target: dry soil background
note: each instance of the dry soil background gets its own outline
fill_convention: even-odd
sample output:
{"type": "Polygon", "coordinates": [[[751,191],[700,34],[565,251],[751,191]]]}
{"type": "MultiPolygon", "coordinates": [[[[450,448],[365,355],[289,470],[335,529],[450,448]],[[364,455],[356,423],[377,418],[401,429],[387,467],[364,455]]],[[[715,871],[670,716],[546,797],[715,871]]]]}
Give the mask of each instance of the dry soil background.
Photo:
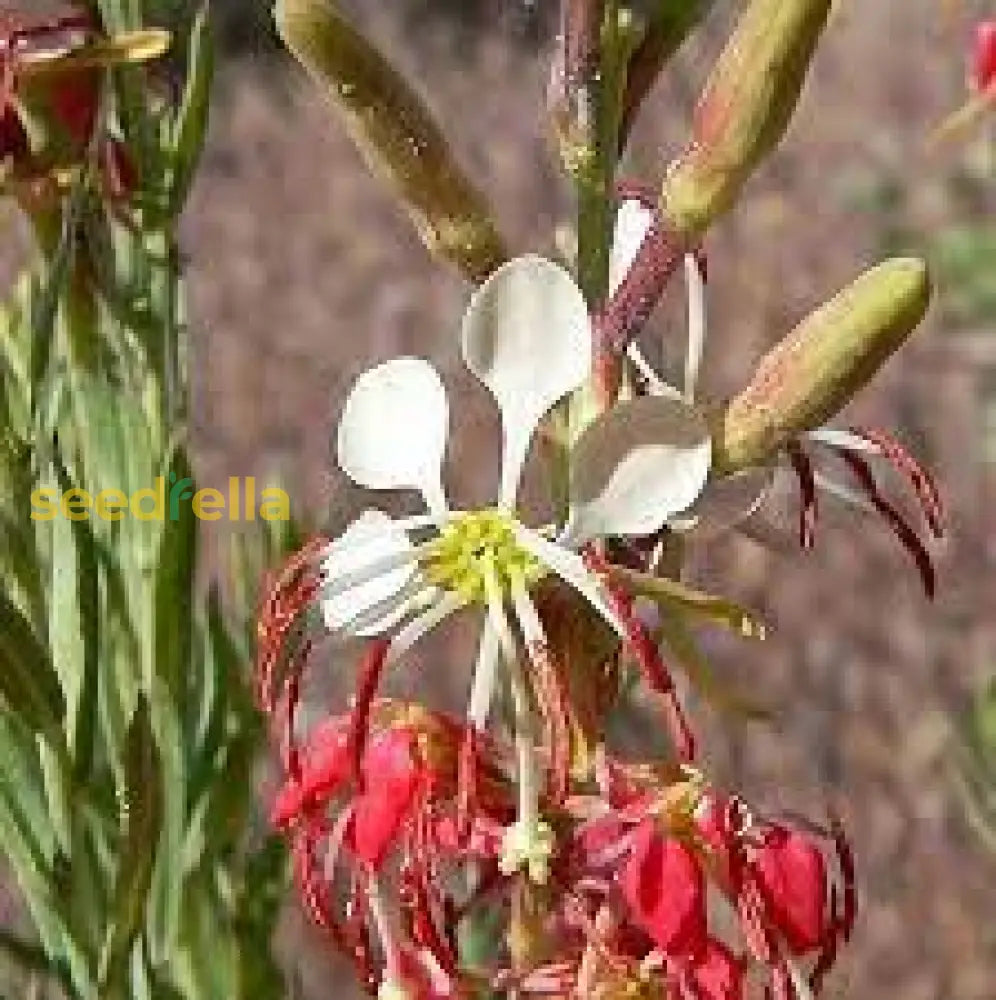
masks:
{"type": "MultiPolygon", "coordinates": [[[[768,806],[819,810],[831,798],[845,810],[858,854],[864,915],[832,992],[857,998],[992,1000],[996,995],[996,861],[974,842],[951,790],[947,762],[949,717],[994,662],[996,631],[985,610],[994,608],[994,470],[982,464],[981,387],[992,379],[996,358],[983,339],[945,326],[942,307],[853,411],[861,420],[895,427],[937,466],[952,506],[952,532],[942,556],[942,587],[935,606],[926,605],[893,536],[873,525],[859,533],[828,527],[816,555],[802,559],[769,555],[747,542],[721,542],[697,558],[694,577],[765,611],[776,628],[763,648],[715,643],[719,666],[779,709],[776,729],[743,729],[712,719],[710,764],[717,776],[768,806]]],[[[403,351],[428,356],[446,371],[458,417],[449,478],[456,496],[483,496],[492,485],[496,428],[484,396],[456,365],[456,332],[467,289],[428,259],[390,201],[370,178],[318,95],[295,76],[277,89],[246,65],[230,75],[216,114],[211,146],[187,225],[196,338],[197,439],[207,477],[275,472],[286,476],[300,502],[338,526],[360,502],[330,468],[330,433],[345,390],[360,369],[403,351]]],[[[883,222],[863,195],[882,177],[906,179],[908,222],[923,229],[946,224],[953,210],[941,179],[959,157],[927,155],[924,134],[962,95],[962,67],[935,3],[908,0],[841,3],[788,142],[749,191],[740,211],[710,237],[714,306],[706,385],[718,396],[736,389],[757,355],[805,312],[875,257],[883,222]]],[[[538,113],[544,80],[543,62],[497,31],[471,45],[434,26],[406,23],[372,3],[361,12],[371,31],[413,75],[440,114],[463,160],[487,189],[517,250],[543,250],[569,202],[548,157],[538,113]]],[[[687,51],[640,121],[632,168],[654,178],[682,135],[705,57],[723,36],[723,10],[706,37],[687,51]]],[[[315,955],[316,937],[292,914],[283,939],[309,941],[308,955],[292,950],[304,997],[348,996],[346,986],[329,991],[328,969],[315,955]]],[[[667,361],[680,363],[680,340],[665,337],[667,361]]],[[[667,310],[655,328],[668,330],[667,310]]]]}

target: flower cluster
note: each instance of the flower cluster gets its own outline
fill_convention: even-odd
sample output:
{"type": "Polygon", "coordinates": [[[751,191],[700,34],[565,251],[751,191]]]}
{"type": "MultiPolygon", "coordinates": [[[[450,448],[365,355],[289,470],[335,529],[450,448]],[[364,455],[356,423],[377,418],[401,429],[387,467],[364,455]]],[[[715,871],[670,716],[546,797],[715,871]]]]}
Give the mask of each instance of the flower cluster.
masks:
{"type": "MultiPolygon", "coordinates": [[[[462,325],[463,361],[497,403],[504,433],[495,503],[468,511],[452,506],[441,481],[449,421],[445,388],[432,366],[414,357],[390,361],[360,376],[345,403],[337,435],[338,462],[351,479],[368,489],[415,489],[427,512],[400,520],[370,508],[336,538],[315,537],[267,582],[258,623],[257,694],[281,753],[283,776],[271,817],[292,843],[298,884],[313,919],[354,962],[366,988],[384,998],[461,997],[492,988],[522,996],[647,997],[739,1000],[761,981],[778,997],[804,999],[817,989],[854,923],[853,865],[842,831],[754,815],[739,799],[715,792],[696,768],[696,740],[665,659],[658,621],[701,617],[762,638],[764,629],[742,608],[657,575],[662,546],[710,527],[734,527],[762,507],[783,456],[803,484],[804,542],[811,539],[816,488],[884,515],[918,556],[929,590],[933,583],[925,548],[878,489],[869,462],[880,458],[911,482],[932,530],[941,531],[940,501],[932,481],[892,438],[872,432],[802,429],[744,482],[715,468],[713,424],[695,396],[705,333],[705,261],[698,251],[686,257],[690,333],[684,387],[670,387],[653,371],[632,337],[608,337],[631,363],[635,389],[595,419],[570,446],[569,506],[560,522],[531,526],[516,501],[529,444],[549,412],[585,383],[610,307],[591,320],[584,298],[564,268],[540,257],[519,257],[498,269],[475,293],[462,325]],[[599,663],[576,664],[546,601],[549,593],[572,594],[615,640],[603,659],[634,662],[672,738],[671,762],[634,764],[614,759],[601,728],[593,754],[579,753],[576,712],[577,677],[599,663]],[[481,635],[464,719],[381,698],[382,681],[423,637],[459,611],[478,616],[481,635]],[[365,639],[352,706],[300,734],[299,702],[317,638],[365,639]],[[511,929],[487,954],[466,961],[463,930],[497,913],[511,929]],[[812,469],[803,441],[840,455],[854,480],[845,485],[812,469]],[[494,710],[499,692],[509,693],[507,714],[494,710]]],[[[637,194],[624,193],[618,214],[611,277],[612,295],[629,295],[658,248],[654,213],[637,194]]]]}

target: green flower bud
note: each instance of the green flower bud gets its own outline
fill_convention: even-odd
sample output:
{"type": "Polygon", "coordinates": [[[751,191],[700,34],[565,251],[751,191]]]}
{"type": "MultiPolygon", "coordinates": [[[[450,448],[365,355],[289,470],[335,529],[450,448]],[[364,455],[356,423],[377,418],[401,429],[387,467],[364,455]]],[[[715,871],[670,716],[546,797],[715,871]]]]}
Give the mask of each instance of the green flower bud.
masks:
{"type": "Polygon", "coordinates": [[[434,117],[397,71],[385,59],[328,0],[278,0],[273,11],[278,30],[290,50],[331,97],[369,168],[395,190],[428,250],[455,265],[469,278],[481,282],[508,257],[485,199],[458,166],[434,117]]]}
{"type": "Polygon", "coordinates": [[[717,416],[714,441],[714,463],[718,471],[725,474],[767,463],[794,437],[824,425],[862,389],[919,324],[929,304],[930,282],[925,262],[912,258],[897,258],[872,268],[806,319],[762,360],[750,384],[717,416]]]}
{"type": "Polygon", "coordinates": [[[670,170],[663,187],[662,202],[665,213],[677,229],[687,235],[701,235],[715,219],[733,206],[741,189],[759,163],[780,142],[794,113],[812,56],[831,9],[832,0],[753,0],[741,17],[730,40],[713,71],[695,112],[693,142],[670,170]]]}

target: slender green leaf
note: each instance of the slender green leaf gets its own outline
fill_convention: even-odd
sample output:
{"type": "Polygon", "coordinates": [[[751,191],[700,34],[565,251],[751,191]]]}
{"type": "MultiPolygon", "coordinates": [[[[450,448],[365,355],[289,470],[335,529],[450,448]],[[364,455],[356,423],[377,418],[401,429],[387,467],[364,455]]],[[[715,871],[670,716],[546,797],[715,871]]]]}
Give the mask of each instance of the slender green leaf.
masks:
{"type": "Polygon", "coordinates": [[[152,727],[149,703],[142,697],[132,720],[126,749],[124,798],[121,808],[121,844],[119,865],[114,892],[114,915],[103,959],[102,982],[106,984],[119,975],[143,921],[152,878],[163,813],[163,776],[160,757],[152,727]]]}
{"type": "Polygon", "coordinates": [[[12,602],[6,592],[0,591],[0,622],[4,623],[0,631],[0,694],[10,710],[16,712],[28,726],[40,732],[56,745],[61,743],[61,721],[64,710],[63,696],[59,680],[48,654],[31,629],[23,614],[12,602]]]}
{"type": "Polygon", "coordinates": [[[182,102],[174,125],[170,152],[172,157],[173,173],[169,195],[169,212],[172,218],[179,214],[189,192],[205,142],[209,116],[211,88],[214,75],[214,55],[209,16],[209,3],[203,3],[196,14],[190,34],[186,86],[182,102]]]}

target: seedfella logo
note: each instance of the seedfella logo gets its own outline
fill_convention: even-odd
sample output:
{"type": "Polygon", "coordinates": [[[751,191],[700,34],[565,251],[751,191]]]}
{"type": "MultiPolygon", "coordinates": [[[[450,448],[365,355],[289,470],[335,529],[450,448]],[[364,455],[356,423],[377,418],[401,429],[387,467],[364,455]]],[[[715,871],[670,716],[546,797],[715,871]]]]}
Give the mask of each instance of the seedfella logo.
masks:
{"type": "Polygon", "coordinates": [[[166,477],[156,477],[152,487],[139,490],[129,495],[118,489],[108,489],[92,494],[86,490],[74,488],[61,493],[53,488],[38,488],[31,495],[31,520],[36,521],[51,521],[60,516],[71,521],[86,521],[92,519],[113,522],[130,517],[140,521],[178,521],[187,504],[197,519],[205,521],[288,521],[290,517],[290,499],[283,489],[268,487],[258,492],[255,477],[243,479],[236,477],[229,478],[227,495],[216,489],[194,489],[194,481],[189,478],[176,479],[176,473],[170,473],[168,489],[166,477]]]}

